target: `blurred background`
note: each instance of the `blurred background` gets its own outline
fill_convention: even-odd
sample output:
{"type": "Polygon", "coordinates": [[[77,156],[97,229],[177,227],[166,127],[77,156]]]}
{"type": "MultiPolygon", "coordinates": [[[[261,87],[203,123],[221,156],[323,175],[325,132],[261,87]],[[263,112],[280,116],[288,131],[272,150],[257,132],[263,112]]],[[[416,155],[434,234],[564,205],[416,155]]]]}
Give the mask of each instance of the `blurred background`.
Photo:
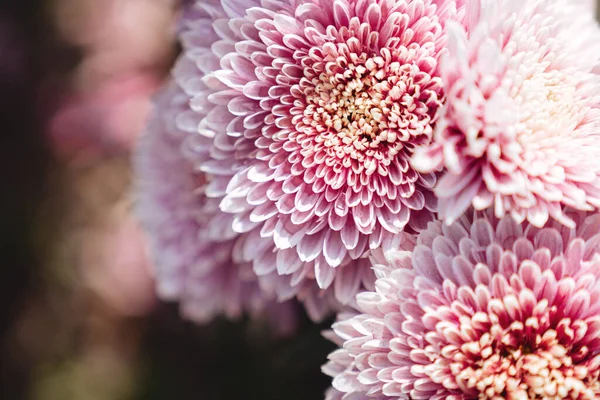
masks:
{"type": "Polygon", "coordinates": [[[0,400],[64,400],[307,399],[320,399],[330,380],[320,373],[320,367],[333,346],[319,335],[332,321],[316,326],[301,318],[295,332],[274,336],[265,326],[244,320],[233,322],[218,320],[207,326],[196,326],[179,318],[177,306],[156,300],[143,235],[132,215],[130,156],[149,109],[151,95],[163,82],[178,51],[172,25],[178,13],[178,0],[1,0],[0,5],[0,144],[0,182],[7,184],[0,198],[0,247],[4,265],[0,277],[0,400]]]}
{"type": "Polygon", "coordinates": [[[0,182],[7,184],[0,197],[0,245],[4,256],[0,281],[0,400],[250,399],[319,399],[330,382],[319,369],[332,347],[319,333],[328,325],[315,326],[302,319],[294,333],[274,336],[267,327],[255,322],[218,320],[207,326],[199,327],[180,319],[177,306],[156,301],[144,237],[132,215],[130,156],[149,109],[151,95],[163,83],[178,52],[172,25],[179,9],[175,0],[0,0],[0,139],[0,182]]]}

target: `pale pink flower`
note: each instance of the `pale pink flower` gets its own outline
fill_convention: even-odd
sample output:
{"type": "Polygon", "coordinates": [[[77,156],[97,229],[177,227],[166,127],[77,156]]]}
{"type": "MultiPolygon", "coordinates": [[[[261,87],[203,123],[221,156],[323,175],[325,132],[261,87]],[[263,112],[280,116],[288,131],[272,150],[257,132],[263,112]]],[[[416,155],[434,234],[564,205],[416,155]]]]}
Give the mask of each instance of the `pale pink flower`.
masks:
{"type": "Polygon", "coordinates": [[[569,217],[578,223],[572,230],[553,220],[541,229],[527,223],[517,224],[509,215],[497,220],[491,212],[469,212],[450,225],[435,222],[419,234],[414,250],[407,242],[385,248],[378,257],[376,291],[359,294],[357,299],[361,314],[334,324],[334,332],[343,343],[342,348],[332,353],[324,371],[334,377],[330,399],[348,392],[348,398],[440,399],[598,399],[600,395],[600,214],[586,216],[568,211],[569,217]]]}
{"type": "Polygon", "coordinates": [[[155,101],[156,109],[138,146],[134,161],[136,177],[137,213],[149,239],[149,246],[153,257],[158,293],[163,299],[180,301],[183,315],[197,322],[206,322],[222,313],[231,318],[239,317],[243,312],[258,314],[267,311],[281,316],[278,328],[288,330],[281,323],[294,315],[293,304],[289,303],[278,304],[274,297],[261,291],[250,263],[238,263],[233,257],[238,235],[225,225],[212,223],[213,220],[223,218],[218,208],[218,202],[204,196],[203,175],[194,170],[192,162],[182,153],[182,143],[189,134],[177,128],[175,119],[187,106],[188,98],[177,86],[171,85],[158,94],[155,101]]]}
{"type": "MultiPolygon", "coordinates": [[[[264,256],[254,258],[254,267],[259,276],[274,272],[292,276],[291,284],[298,289],[304,280],[316,280],[320,288],[329,288],[341,273],[368,251],[408,227],[418,231],[431,220],[437,204],[430,190],[436,181],[434,173],[416,173],[408,164],[415,146],[429,141],[436,115],[443,102],[442,84],[437,72],[438,59],[445,43],[443,31],[446,19],[460,17],[455,1],[405,0],[211,0],[198,3],[184,15],[182,38],[184,53],[174,77],[191,98],[191,110],[179,119],[184,127],[212,140],[211,159],[198,167],[213,176],[207,196],[221,198],[220,209],[234,215],[233,230],[248,234],[249,246],[264,256]],[[278,254],[269,254],[274,243],[278,254]]],[[[359,288],[359,275],[353,274],[351,287],[359,288]]]]}
{"type": "Polygon", "coordinates": [[[476,0],[469,3],[467,28],[449,23],[448,54],[440,63],[448,102],[436,126],[433,143],[417,150],[412,166],[423,172],[446,168],[435,189],[439,204],[439,217],[451,223],[471,205],[478,209],[493,208],[497,218],[509,213],[518,223],[525,220],[536,226],[543,226],[550,216],[573,228],[573,223],[562,211],[565,205],[582,210],[591,210],[600,207],[600,83],[597,69],[600,50],[600,31],[588,4],[568,0],[516,0],[492,1],[476,0]]]}

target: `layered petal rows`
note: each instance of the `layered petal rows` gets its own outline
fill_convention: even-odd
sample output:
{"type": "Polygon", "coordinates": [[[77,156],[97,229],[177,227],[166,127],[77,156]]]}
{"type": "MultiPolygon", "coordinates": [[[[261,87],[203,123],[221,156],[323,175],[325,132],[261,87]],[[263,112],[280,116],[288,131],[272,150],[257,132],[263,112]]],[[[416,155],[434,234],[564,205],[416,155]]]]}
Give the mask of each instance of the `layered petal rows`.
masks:
{"type": "Polygon", "coordinates": [[[430,190],[437,181],[433,173],[418,173],[409,166],[409,159],[415,147],[429,141],[444,95],[438,71],[438,60],[445,42],[443,28],[447,19],[461,17],[455,2],[380,0],[326,0],[238,2],[224,0],[199,4],[186,17],[183,38],[185,57],[193,63],[176,70],[176,78],[193,100],[186,121],[203,136],[212,138],[211,159],[198,168],[214,176],[206,194],[221,199],[220,209],[235,216],[232,228],[239,233],[259,232],[249,236],[262,255],[253,260],[258,275],[270,274],[276,267],[279,275],[293,275],[292,286],[314,278],[322,290],[331,286],[338,272],[407,227],[417,231],[433,218],[437,203],[430,190]],[[279,252],[277,256],[268,252],[273,243],[279,252]],[[275,261],[285,257],[285,266],[275,261]]]}
{"type": "Polygon", "coordinates": [[[204,178],[194,170],[192,160],[185,158],[181,152],[182,144],[189,135],[175,126],[175,118],[187,105],[187,96],[174,84],[163,89],[156,97],[154,106],[162,110],[149,123],[137,150],[134,165],[137,175],[137,211],[148,237],[154,260],[155,272],[159,295],[164,299],[179,300],[183,315],[197,322],[205,322],[222,314],[234,319],[244,312],[256,315],[265,313],[278,320],[278,326],[284,329],[292,325],[295,315],[292,303],[276,303],[274,296],[270,296],[260,289],[251,264],[235,262],[233,256],[238,234],[230,230],[213,231],[223,225],[210,223],[212,219],[221,219],[217,203],[199,190],[204,178]]]}
{"type": "Polygon", "coordinates": [[[384,249],[378,260],[376,290],[358,295],[359,314],[340,321],[332,326],[343,347],[332,354],[323,371],[334,376],[331,398],[342,398],[461,399],[596,399],[600,394],[600,215],[568,214],[569,218],[578,222],[578,229],[569,229],[557,223],[538,228],[526,223],[520,225],[507,216],[497,220],[491,212],[467,214],[448,226],[440,222],[430,223],[428,229],[421,232],[413,249],[407,243],[384,249]]]}
{"type": "MultiPolygon", "coordinates": [[[[234,172],[248,162],[253,143],[231,131],[233,125],[240,122],[240,118],[233,118],[226,106],[233,92],[216,78],[220,61],[228,51],[232,51],[240,37],[228,29],[230,19],[234,19],[244,14],[233,3],[214,1],[195,4],[187,10],[180,25],[183,44],[188,50],[180,58],[174,70],[175,80],[189,97],[189,108],[183,110],[175,117],[178,128],[190,134],[183,146],[185,151],[193,160],[195,168],[206,176],[208,181],[202,188],[203,192],[216,203],[225,202],[224,197],[232,193],[227,187],[234,181],[234,172]]],[[[374,275],[368,267],[366,258],[346,259],[342,264],[339,282],[327,291],[320,290],[314,277],[330,286],[333,279],[333,270],[314,260],[302,261],[291,248],[275,252],[275,243],[270,239],[264,239],[265,232],[273,229],[275,217],[269,222],[249,223],[247,216],[221,213],[220,217],[211,219],[211,231],[217,235],[211,238],[218,241],[220,231],[237,231],[238,241],[234,251],[236,260],[241,263],[254,262],[254,270],[260,277],[261,288],[268,293],[274,293],[283,301],[295,296],[304,303],[311,318],[317,321],[345,304],[353,302],[356,291],[373,286],[374,275]]]]}
{"type": "Polygon", "coordinates": [[[540,228],[551,217],[573,228],[574,224],[561,210],[567,205],[582,210],[592,210],[600,207],[600,107],[598,65],[600,31],[586,2],[534,0],[525,1],[509,0],[499,2],[478,0],[470,2],[468,22],[464,27],[450,23],[448,53],[441,66],[448,103],[439,119],[432,144],[419,149],[413,163],[416,168],[425,172],[443,167],[447,169],[436,188],[440,217],[450,222],[459,217],[471,204],[477,209],[493,208],[497,218],[509,213],[518,222],[526,220],[540,228]]]}

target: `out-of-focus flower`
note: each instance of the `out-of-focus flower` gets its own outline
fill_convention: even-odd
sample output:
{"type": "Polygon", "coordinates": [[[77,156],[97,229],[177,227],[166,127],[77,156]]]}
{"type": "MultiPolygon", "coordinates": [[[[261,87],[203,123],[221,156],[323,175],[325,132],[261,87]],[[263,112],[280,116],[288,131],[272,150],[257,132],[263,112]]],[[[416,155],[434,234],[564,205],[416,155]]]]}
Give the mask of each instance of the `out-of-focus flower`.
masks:
{"type": "MultiPolygon", "coordinates": [[[[155,106],[160,112],[154,113],[138,146],[135,158],[137,210],[148,237],[154,261],[158,291],[161,298],[180,301],[183,315],[198,322],[205,322],[221,314],[234,318],[239,317],[244,311],[255,315],[269,309],[269,313],[293,314],[293,303],[276,303],[274,298],[261,291],[250,263],[238,262],[234,259],[236,245],[239,246],[238,235],[227,226],[213,222],[221,218],[218,202],[206,197],[203,191],[204,176],[193,168],[193,163],[183,155],[182,143],[189,134],[176,128],[176,118],[187,106],[188,97],[175,85],[170,85],[156,96],[155,106]]],[[[289,331],[287,326],[277,326],[284,331],[289,331]]],[[[277,318],[279,323],[290,318],[277,318]]]]}
{"type": "MultiPolygon", "coordinates": [[[[276,273],[293,277],[280,282],[298,289],[305,280],[315,280],[323,290],[331,286],[342,271],[390,237],[409,227],[418,231],[431,220],[437,204],[430,191],[436,180],[434,174],[414,172],[408,162],[415,146],[427,142],[444,96],[436,67],[445,42],[443,31],[446,19],[461,17],[455,1],[337,0],[236,1],[230,0],[197,2],[184,16],[182,39],[185,52],[175,72],[176,80],[191,98],[191,110],[180,117],[180,125],[211,140],[210,159],[198,166],[212,177],[206,192],[210,198],[221,199],[220,209],[233,215],[233,230],[247,234],[247,246],[255,250],[254,268],[259,275],[276,273]],[[270,254],[274,243],[278,255],[270,254]]],[[[360,274],[350,274],[354,278],[339,299],[344,302],[360,287],[360,274]]]]}
{"type": "Polygon", "coordinates": [[[469,213],[449,226],[436,221],[418,235],[416,248],[397,246],[385,249],[377,260],[384,262],[375,267],[378,278],[375,292],[360,293],[357,300],[362,313],[334,324],[334,330],[344,347],[332,353],[324,371],[334,377],[331,399],[346,393],[378,398],[435,399],[595,399],[600,395],[600,214],[587,215],[569,212],[569,217],[577,222],[577,229],[571,229],[553,221],[541,229],[527,223],[517,224],[509,215],[497,220],[491,212],[469,213]]]}
{"type": "Polygon", "coordinates": [[[121,316],[142,316],[148,314],[155,304],[154,282],[149,269],[149,261],[146,255],[144,234],[137,222],[130,213],[130,202],[124,199],[103,212],[103,220],[96,226],[92,225],[85,227],[79,240],[81,244],[81,273],[86,286],[102,299],[105,303],[121,316]]]}
{"type": "Polygon", "coordinates": [[[150,106],[150,97],[159,87],[164,74],[165,67],[172,58],[174,30],[168,28],[175,17],[175,0],[61,0],[57,12],[59,28],[68,42],[79,47],[83,59],[74,71],[72,82],[72,91],[62,99],[49,128],[50,138],[58,154],[71,161],[82,161],[88,164],[97,160],[98,156],[112,155],[131,151],[138,134],[143,128],[150,106]]]}
{"type": "Polygon", "coordinates": [[[74,94],[72,98],[68,99],[52,119],[49,134],[57,152],[63,156],[84,159],[88,162],[98,156],[106,154],[117,154],[124,151],[128,151],[132,148],[138,133],[143,130],[144,124],[150,110],[150,97],[156,90],[160,83],[159,79],[152,74],[137,74],[129,76],[124,76],[113,79],[93,91],[74,94]]]}
{"type": "Polygon", "coordinates": [[[98,81],[102,82],[106,77],[119,75],[126,71],[142,69],[155,69],[158,63],[162,66],[168,65],[171,58],[174,31],[171,27],[175,12],[177,0],[60,0],[57,12],[59,29],[67,41],[82,48],[83,54],[82,64],[78,71],[79,83],[88,89],[98,81]]]}
{"type": "Polygon", "coordinates": [[[471,205],[477,209],[494,208],[497,218],[509,213],[518,223],[525,220],[536,226],[543,226],[550,216],[573,228],[573,222],[561,211],[565,205],[589,211],[600,206],[600,161],[598,144],[600,139],[600,78],[596,71],[600,49],[600,30],[589,7],[584,2],[531,0],[483,1],[470,1],[468,26],[464,28],[456,24],[449,24],[448,54],[441,66],[447,97],[447,105],[437,124],[432,145],[417,150],[412,166],[423,172],[429,172],[442,166],[448,169],[440,179],[435,190],[439,203],[439,216],[451,223],[471,205]]]}

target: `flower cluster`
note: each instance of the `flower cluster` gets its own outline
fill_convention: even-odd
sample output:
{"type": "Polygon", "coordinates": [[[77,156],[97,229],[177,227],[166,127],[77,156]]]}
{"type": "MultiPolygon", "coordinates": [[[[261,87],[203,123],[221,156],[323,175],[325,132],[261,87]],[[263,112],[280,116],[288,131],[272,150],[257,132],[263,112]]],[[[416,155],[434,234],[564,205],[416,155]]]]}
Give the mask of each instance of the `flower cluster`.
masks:
{"type": "Polygon", "coordinates": [[[285,311],[283,300],[298,299],[315,322],[337,311],[338,321],[326,335],[340,346],[322,370],[334,378],[328,399],[592,399],[600,397],[600,213],[600,70],[600,31],[585,0],[198,0],[187,3],[177,28],[183,51],[173,69],[171,85],[157,97],[153,116],[137,150],[138,214],[151,238],[158,287],[163,297],[180,300],[186,313],[202,321],[221,313],[233,317],[244,311],[285,311]]]}

